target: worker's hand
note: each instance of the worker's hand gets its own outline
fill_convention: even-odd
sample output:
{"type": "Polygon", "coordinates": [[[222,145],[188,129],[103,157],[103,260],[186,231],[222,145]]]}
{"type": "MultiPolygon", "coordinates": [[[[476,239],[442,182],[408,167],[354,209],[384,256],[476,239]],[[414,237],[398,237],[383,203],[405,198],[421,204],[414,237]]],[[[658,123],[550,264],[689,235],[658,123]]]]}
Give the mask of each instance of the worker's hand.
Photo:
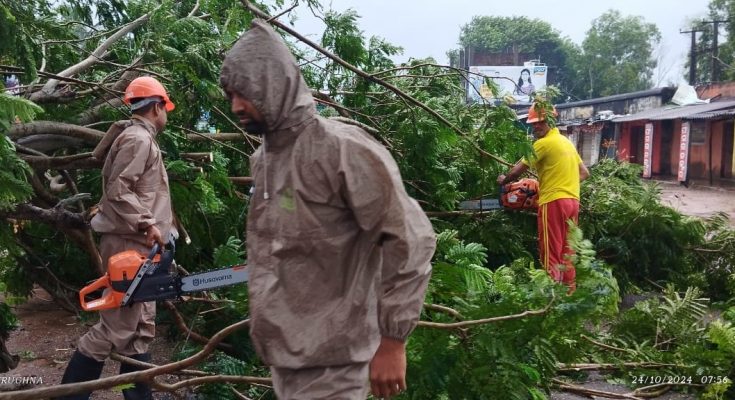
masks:
{"type": "Polygon", "coordinates": [[[370,373],[371,391],[373,395],[378,398],[389,398],[398,394],[402,391],[406,389],[406,364],[405,343],[398,340],[385,337],[382,337],[379,347],[370,363],[370,373]]]}
{"type": "Polygon", "coordinates": [[[502,174],[498,176],[497,180],[497,184],[500,185],[504,185],[506,177],[506,175],[502,174]]]}
{"type": "Polygon", "coordinates": [[[146,242],[149,247],[152,247],[155,242],[159,243],[161,250],[165,244],[163,241],[161,233],[159,229],[154,225],[150,225],[146,230],[146,242]]]}

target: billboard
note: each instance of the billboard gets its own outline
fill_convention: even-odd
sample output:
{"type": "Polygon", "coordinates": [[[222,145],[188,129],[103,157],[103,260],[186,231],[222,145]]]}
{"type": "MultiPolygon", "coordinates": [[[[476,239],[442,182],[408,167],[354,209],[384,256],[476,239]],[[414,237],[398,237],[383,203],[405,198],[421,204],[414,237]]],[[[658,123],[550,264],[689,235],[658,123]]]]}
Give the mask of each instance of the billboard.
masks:
{"type": "Polygon", "coordinates": [[[469,83],[467,93],[467,100],[472,103],[486,101],[492,102],[496,99],[511,96],[519,103],[531,103],[531,93],[546,87],[548,69],[547,65],[538,65],[532,62],[519,66],[469,66],[469,83]],[[495,97],[485,82],[486,77],[491,79],[499,88],[499,93],[495,97]]]}

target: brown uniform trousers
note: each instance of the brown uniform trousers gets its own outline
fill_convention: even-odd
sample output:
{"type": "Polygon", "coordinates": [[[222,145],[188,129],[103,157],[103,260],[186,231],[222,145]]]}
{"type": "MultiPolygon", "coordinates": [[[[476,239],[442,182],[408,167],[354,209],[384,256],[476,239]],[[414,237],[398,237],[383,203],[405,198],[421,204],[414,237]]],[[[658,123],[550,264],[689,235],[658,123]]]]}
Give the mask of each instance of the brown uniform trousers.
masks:
{"type": "MultiPolygon", "coordinates": [[[[98,361],[104,361],[112,351],[127,356],[146,353],[151,342],[155,335],[155,324],[156,302],[151,302],[133,304],[132,306],[100,311],[100,320],[79,341],[78,350],[85,355],[98,361]]],[[[146,255],[149,250],[144,243],[145,237],[141,235],[141,242],[119,235],[109,234],[102,234],[100,242],[100,253],[106,270],[109,257],[117,253],[127,250],[136,250],[146,255]]]]}
{"type": "Polygon", "coordinates": [[[279,400],[310,400],[319,399],[342,400],[366,400],[369,389],[369,363],[356,363],[343,366],[292,369],[271,367],[274,391],[279,400]]]}

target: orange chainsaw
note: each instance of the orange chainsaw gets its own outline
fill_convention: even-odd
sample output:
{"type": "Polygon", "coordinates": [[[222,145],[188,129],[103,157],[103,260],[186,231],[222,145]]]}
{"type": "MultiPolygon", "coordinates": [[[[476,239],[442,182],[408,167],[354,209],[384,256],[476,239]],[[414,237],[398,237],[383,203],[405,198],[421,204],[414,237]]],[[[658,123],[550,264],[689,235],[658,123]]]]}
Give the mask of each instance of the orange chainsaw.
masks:
{"type": "Polygon", "coordinates": [[[241,283],[248,281],[248,272],[245,265],[239,265],[183,276],[179,276],[176,270],[174,260],[175,246],[171,240],[160,253],[158,243],[154,245],[147,257],[135,250],[128,250],[111,256],[108,261],[108,272],[97,280],[83,288],[79,293],[81,306],[86,311],[96,311],[127,306],[140,302],[163,300],[180,298],[184,294],[208,290],[241,283]]]}
{"type": "Polygon", "coordinates": [[[518,181],[507,184],[500,187],[500,194],[499,198],[485,198],[460,202],[459,208],[462,210],[485,211],[502,209],[519,210],[530,210],[534,211],[538,209],[539,189],[539,185],[537,180],[529,178],[525,178],[518,181]]]}

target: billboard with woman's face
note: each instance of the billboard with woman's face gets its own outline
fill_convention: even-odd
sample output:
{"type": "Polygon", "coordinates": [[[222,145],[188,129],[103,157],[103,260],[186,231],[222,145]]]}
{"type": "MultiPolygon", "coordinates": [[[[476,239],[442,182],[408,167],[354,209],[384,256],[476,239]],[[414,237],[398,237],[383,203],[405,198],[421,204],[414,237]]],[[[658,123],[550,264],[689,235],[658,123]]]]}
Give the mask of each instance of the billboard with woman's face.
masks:
{"type": "Polygon", "coordinates": [[[513,97],[519,103],[531,103],[532,99],[531,95],[536,91],[546,87],[548,67],[544,65],[527,64],[523,66],[471,66],[470,70],[467,97],[470,102],[492,101],[509,96],[513,97]],[[498,88],[498,93],[494,94],[485,82],[488,77],[498,88]]]}

